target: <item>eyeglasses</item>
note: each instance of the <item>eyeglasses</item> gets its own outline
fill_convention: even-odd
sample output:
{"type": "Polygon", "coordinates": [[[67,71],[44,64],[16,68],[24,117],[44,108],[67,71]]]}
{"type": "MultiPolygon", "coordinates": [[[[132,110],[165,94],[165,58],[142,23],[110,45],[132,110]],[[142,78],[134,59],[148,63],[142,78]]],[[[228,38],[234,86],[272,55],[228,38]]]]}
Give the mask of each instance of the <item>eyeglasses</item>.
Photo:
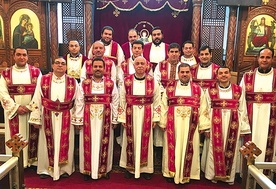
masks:
{"type": "Polygon", "coordinates": [[[56,65],[60,65],[65,66],[66,64],[66,62],[62,62],[56,61],[53,63],[56,65]]]}

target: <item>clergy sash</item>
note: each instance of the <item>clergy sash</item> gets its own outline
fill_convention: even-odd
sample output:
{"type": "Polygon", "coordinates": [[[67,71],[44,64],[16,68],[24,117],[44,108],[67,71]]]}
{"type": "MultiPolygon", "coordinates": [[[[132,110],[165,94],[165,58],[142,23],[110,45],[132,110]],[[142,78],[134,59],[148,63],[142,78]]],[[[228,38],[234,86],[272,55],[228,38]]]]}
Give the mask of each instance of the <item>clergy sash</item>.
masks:
{"type": "MultiPolygon", "coordinates": [[[[274,150],[275,146],[274,146],[276,131],[276,78],[276,70],[274,67],[273,69],[274,75],[272,83],[272,92],[254,92],[254,89],[255,77],[257,69],[254,70],[254,72],[249,72],[244,74],[244,81],[246,88],[246,93],[247,107],[250,126],[252,127],[253,113],[253,104],[256,103],[269,103],[271,104],[270,113],[270,119],[268,133],[267,141],[265,158],[265,162],[272,162],[274,154],[274,150]]],[[[264,175],[268,175],[272,172],[269,170],[264,170],[264,175]]],[[[246,140],[253,140],[250,138],[246,138],[246,140]]]]}
{"type": "Polygon", "coordinates": [[[103,129],[101,139],[100,150],[99,165],[99,169],[98,174],[99,178],[107,174],[107,162],[109,154],[108,153],[108,149],[110,141],[109,141],[111,129],[111,108],[110,104],[112,101],[111,97],[114,86],[114,82],[110,78],[104,77],[104,94],[93,94],[92,86],[92,82],[89,78],[83,81],[82,85],[84,92],[84,102],[85,100],[84,115],[83,135],[84,141],[83,145],[84,151],[84,174],[91,175],[91,159],[92,155],[91,148],[91,143],[93,140],[91,131],[91,127],[95,127],[95,125],[91,125],[90,116],[90,104],[101,104],[104,106],[103,123],[102,127],[103,129]]]}
{"type": "Polygon", "coordinates": [[[190,125],[189,125],[189,132],[188,134],[186,150],[184,162],[184,169],[183,176],[185,180],[189,180],[192,163],[193,151],[193,137],[198,123],[200,100],[201,91],[199,85],[190,82],[191,88],[191,96],[175,96],[176,87],[179,80],[171,80],[168,84],[167,88],[168,104],[168,113],[167,117],[168,117],[166,125],[166,130],[168,146],[168,167],[170,172],[174,174],[176,170],[175,165],[175,135],[174,122],[175,106],[187,106],[191,107],[190,125]]]}
{"type": "MultiPolygon", "coordinates": [[[[14,95],[29,95],[33,96],[35,89],[37,81],[38,76],[40,75],[40,71],[39,69],[34,67],[35,66],[28,65],[28,67],[30,75],[30,84],[13,84],[12,75],[12,68],[7,69],[2,72],[2,76],[5,78],[10,96],[14,101],[14,95]]],[[[36,160],[37,160],[38,139],[39,131],[36,127],[29,126],[29,131],[28,152],[28,161],[31,163],[36,160]]],[[[15,117],[10,120],[9,119],[9,124],[11,137],[16,134],[19,133],[19,116],[18,113],[15,117]]]]}
{"type": "Polygon", "coordinates": [[[239,122],[238,115],[239,99],[241,95],[242,90],[240,86],[233,84],[231,85],[232,91],[232,99],[220,99],[218,85],[216,84],[211,86],[209,90],[209,94],[211,99],[211,106],[213,110],[212,123],[212,137],[214,165],[215,177],[216,180],[226,180],[230,178],[233,162],[235,155],[235,151],[237,143],[239,131],[239,122]],[[229,125],[228,129],[226,144],[224,144],[224,137],[222,134],[222,113],[223,109],[231,109],[229,125]]]}
{"type": "MultiPolygon", "coordinates": [[[[104,76],[106,77],[110,77],[111,79],[111,73],[113,62],[112,60],[106,57],[102,57],[105,63],[105,69],[104,76]]],[[[92,79],[93,74],[92,67],[92,59],[90,59],[86,62],[85,67],[86,65],[86,79],[92,79]]]]}
{"type": "Polygon", "coordinates": [[[167,85],[169,80],[169,72],[168,74],[169,67],[169,63],[167,61],[163,61],[159,63],[159,68],[161,75],[161,83],[164,88],[166,88],[167,85]]]}
{"type": "Polygon", "coordinates": [[[117,56],[118,52],[118,48],[119,44],[116,42],[112,40],[111,43],[111,49],[110,56],[105,56],[108,58],[112,60],[115,64],[117,67],[118,63],[117,56]]]}
{"type": "Polygon", "coordinates": [[[142,130],[141,149],[140,166],[147,166],[148,160],[147,161],[148,155],[148,149],[149,141],[151,130],[151,121],[152,113],[151,106],[153,102],[154,80],[152,76],[148,75],[146,75],[145,82],[145,93],[147,93],[143,96],[133,95],[133,86],[134,74],[127,76],[124,81],[125,85],[127,103],[126,110],[127,114],[126,115],[126,125],[127,145],[126,149],[127,153],[127,170],[133,171],[135,170],[134,159],[135,159],[134,154],[134,145],[133,126],[134,128],[132,116],[133,116],[133,106],[136,105],[144,106],[144,120],[144,124],[142,130]],[[136,96],[138,98],[135,100],[136,96]]]}
{"type": "Polygon", "coordinates": [[[193,76],[192,80],[194,80],[192,81],[198,84],[203,88],[209,88],[216,83],[216,70],[220,67],[217,64],[213,63],[211,64],[212,74],[211,78],[205,79],[199,79],[197,78],[199,66],[201,65],[197,65],[195,68],[191,68],[191,72],[193,76]]]}
{"type": "Polygon", "coordinates": [[[125,57],[126,60],[131,57],[131,52],[130,54],[131,51],[130,46],[131,46],[130,42],[127,42],[121,45],[121,46],[124,53],[125,57]]]}
{"type": "Polygon", "coordinates": [[[60,102],[59,100],[55,101],[50,100],[51,98],[51,91],[52,73],[49,74],[42,76],[41,83],[41,90],[44,98],[42,98],[42,104],[44,107],[44,125],[45,135],[47,143],[47,148],[49,163],[49,169],[53,169],[54,165],[54,145],[52,115],[53,111],[57,117],[61,112],[62,114],[61,131],[60,142],[59,161],[59,165],[67,164],[68,162],[69,139],[70,129],[70,119],[71,121],[70,109],[73,105],[72,101],[75,93],[76,84],[75,83],[75,78],[65,75],[65,88],[66,86],[64,102],[60,102]]]}

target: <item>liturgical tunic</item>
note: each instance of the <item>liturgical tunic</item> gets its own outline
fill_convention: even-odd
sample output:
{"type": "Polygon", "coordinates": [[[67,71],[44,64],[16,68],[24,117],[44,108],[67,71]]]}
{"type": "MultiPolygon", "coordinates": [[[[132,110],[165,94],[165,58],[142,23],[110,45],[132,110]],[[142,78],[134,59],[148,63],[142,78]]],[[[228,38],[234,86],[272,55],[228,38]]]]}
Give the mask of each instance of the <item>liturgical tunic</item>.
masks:
{"type": "Polygon", "coordinates": [[[118,114],[118,121],[122,123],[127,123],[128,116],[131,116],[132,121],[131,125],[132,135],[128,134],[128,130],[129,125],[126,126],[123,131],[123,138],[121,154],[120,161],[120,166],[127,169],[129,171],[134,174],[135,178],[139,178],[141,173],[154,173],[153,154],[153,149],[152,122],[160,122],[160,91],[159,86],[156,80],[151,76],[147,75],[145,79],[141,80],[136,79],[133,74],[125,78],[124,84],[120,88],[120,102],[118,114]],[[128,149],[128,140],[133,140],[133,144],[131,152],[128,149]],[[131,158],[133,158],[133,162],[129,164],[129,152],[134,154],[131,158]],[[149,129],[145,129],[145,123],[147,122],[150,121],[149,129]],[[132,105],[135,100],[136,96],[140,103],[132,105]],[[126,88],[132,90],[132,94],[127,93],[126,88]],[[149,110],[145,111],[147,105],[150,105],[149,110]],[[146,95],[146,93],[152,93],[152,95],[146,95]],[[144,144],[146,137],[148,142],[144,144]],[[144,153],[144,148],[148,150],[144,153]],[[151,92],[148,91],[148,89],[152,90],[151,92]],[[148,103],[144,102],[148,100],[148,103]],[[143,132],[147,130],[147,133],[143,132]],[[147,114],[150,112],[150,115],[147,114]]]}
{"type": "Polygon", "coordinates": [[[59,78],[52,73],[42,76],[41,81],[38,81],[35,93],[31,105],[33,111],[31,112],[29,123],[34,124],[41,125],[39,133],[38,163],[37,172],[39,174],[46,174],[51,176],[54,180],[58,180],[62,174],[66,173],[70,175],[74,172],[73,156],[74,148],[74,127],[70,124],[71,114],[73,110],[71,109],[76,93],[78,86],[77,81],[72,77],[65,75],[59,78]],[[62,104],[69,93],[71,94],[69,100],[71,104],[62,104]],[[67,110],[71,111],[65,116],[66,109],[67,110]],[[60,104],[60,107],[56,107],[55,104],[60,104]],[[50,104],[54,104],[53,108],[51,108],[50,104]],[[49,111],[49,117],[45,112],[49,111]],[[63,147],[67,147],[65,151],[63,151],[63,147]],[[48,97],[45,96],[47,90],[48,97]],[[48,121],[49,126],[46,125],[48,121]],[[58,111],[59,109],[63,111],[58,111]]]}
{"type": "Polygon", "coordinates": [[[208,103],[211,108],[211,117],[214,120],[212,121],[221,120],[217,127],[215,123],[213,123],[210,132],[210,140],[208,148],[205,144],[205,146],[203,152],[207,152],[206,159],[202,159],[202,161],[206,167],[205,168],[205,177],[210,180],[221,180],[227,182],[234,182],[236,171],[237,165],[239,165],[240,156],[239,149],[241,147],[240,140],[240,134],[250,134],[250,128],[248,120],[245,97],[244,92],[236,85],[232,84],[227,88],[222,88],[216,85],[210,88],[206,94],[208,103]],[[223,165],[220,166],[220,159],[218,158],[220,151],[218,150],[214,153],[214,149],[221,149],[221,153],[223,154],[223,165]],[[214,93],[213,94],[218,97],[210,98],[210,93],[214,93]],[[221,137],[221,145],[216,145],[218,140],[220,140],[221,137]],[[214,107],[220,112],[214,113],[214,107]],[[233,111],[237,111],[237,116],[236,118],[233,111]],[[224,170],[222,173],[219,169],[224,170]],[[218,136],[217,134],[221,134],[218,136]],[[235,88],[234,90],[233,85],[235,88]]]}
{"type": "Polygon", "coordinates": [[[190,179],[200,180],[200,165],[199,132],[210,128],[210,121],[206,98],[201,88],[196,84],[189,82],[187,86],[182,86],[178,80],[170,81],[162,97],[161,110],[161,118],[160,125],[162,128],[166,128],[164,135],[162,167],[162,172],[164,177],[173,178],[176,184],[189,182],[190,179]],[[168,117],[169,108],[172,108],[173,113],[173,117],[168,117]],[[168,123],[171,119],[172,129],[169,129],[168,123]],[[170,98],[167,91],[174,91],[170,98]],[[171,133],[171,130],[173,134],[169,136],[171,137],[168,141],[168,132],[171,133]],[[192,109],[192,107],[197,100],[196,106],[192,109]],[[175,99],[177,102],[171,102],[171,99],[175,99]],[[173,145],[175,150],[171,150],[173,145]],[[174,142],[170,143],[168,142],[174,140],[174,142]],[[197,122],[197,126],[193,124],[197,122]],[[169,163],[173,161],[173,165],[169,163]],[[176,84],[171,85],[172,82],[176,84]],[[193,126],[196,128],[191,128],[193,126]]]}
{"type": "Polygon", "coordinates": [[[112,167],[113,153],[113,146],[114,132],[112,128],[111,124],[117,124],[117,113],[119,101],[119,96],[118,91],[116,85],[112,80],[107,78],[103,78],[100,82],[95,82],[92,76],[92,79],[87,79],[82,82],[82,87],[80,87],[77,93],[76,105],[76,110],[71,124],[78,125],[84,125],[84,113],[90,120],[90,128],[85,129],[85,125],[80,131],[79,152],[80,161],[79,167],[81,173],[91,175],[91,179],[97,179],[107,173],[111,171],[112,167]],[[89,94],[92,100],[85,99],[85,95],[87,94],[85,87],[91,84],[89,94]],[[85,105],[87,102],[90,107],[87,113],[85,110],[85,105]],[[90,158],[85,157],[89,151],[91,159],[90,162],[86,161],[90,158]],[[86,144],[90,145],[90,149],[85,150],[85,146],[86,144]],[[107,118],[109,123],[109,124],[105,126],[107,118]],[[86,137],[89,143],[84,142],[86,137]],[[112,82],[113,83],[111,86],[107,86],[112,82]],[[107,156],[106,160],[102,155],[103,156],[107,156]],[[105,99],[100,99],[102,98],[107,98],[105,99]]]}

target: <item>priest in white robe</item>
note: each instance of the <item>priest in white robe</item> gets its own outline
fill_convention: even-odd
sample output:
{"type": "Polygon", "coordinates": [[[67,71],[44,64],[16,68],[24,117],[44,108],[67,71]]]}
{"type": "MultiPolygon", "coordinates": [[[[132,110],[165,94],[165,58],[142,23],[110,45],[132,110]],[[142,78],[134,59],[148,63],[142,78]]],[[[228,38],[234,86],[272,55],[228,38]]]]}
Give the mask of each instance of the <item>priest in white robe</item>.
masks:
{"type": "MultiPolygon", "coordinates": [[[[29,144],[26,148],[23,149],[23,162],[25,168],[28,165],[36,165],[37,157],[37,148],[38,130],[29,126],[28,122],[29,116],[31,110],[28,104],[29,104],[34,93],[36,85],[37,79],[41,77],[41,73],[39,69],[32,66],[27,63],[28,59],[28,54],[27,49],[20,47],[14,49],[13,58],[16,64],[11,67],[3,70],[2,75],[0,79],[0,99],[4,110],[5,126],[5,141],[9,140],[15,134],[20,133],[24,139],[28,140],[29,144]]],[[[6,145],[6,154],[12,154],[11,150],[6,145]]]]}
{"type": "Polygon", "coordinates": [[[74,163],[73,159],[74,145],[74,126],[70,124],[73,104],[78,86],[77,81],[72,77],[65,74],[66,70],[66,61],[62,58],[56,58],[52,65],[53,72],[42,76],[38,82],[34,96],[30,105],[32,109],[32,114],[31,112],[29,123],[33,125],[34,127],[39,128],[39,138],[38,161],[37,174],[39,174],[42,179],[52,176],[53,180],[57,180],[61,177],[66,178],[74,172],[74,163]]]}
{"type": "MultiPolygon", "coordinates": [[[[255,162],[272,162],[276,161],[276,132],[275,128],[276,120],[275,121],[276,113],[275,109],[276,105],[275,97],[276,93],[276,69],[272,67],[272,63],[274,55],[274,49],[270,48],[264,48],[259,51],[258,57],[258,61],[259,67],[252,71],[245,73],[240,84],[245,92],[246,92],[247,108],[251,128],[252,136],[251,138],[245,138],[247,142],[249,140],[255,143],[257,147],[261,149],[262,153],[256,158],[255,162]]],[[[268,176],[272,176],[271,170],[265,170],[264,174],[268,176]]]]}
{"type": "Polygon", "coordinates": [[[161,110],[161,116],[160,127],[164,130],[164,135],[162,167],[162,173],[168,182],[173,182],[176,184],[182,184],[189,183],[191,178],[192,179],[200,180],[200,157],[199,134],[210,129],[210,123],[209,112],[205,96],[200,86],[190,81],[191,74],[189,65],[185,63],[181,63],[178,68],[178,74],[179,80],[170,80],[162,97],[161,110]]]}
{"type": "Polygon", "coordinates": [[[218,82],[210,87],[206,94],[208,103],[211,108],[212,125],[210,131],[206,133],[206,140],[210,140],[208,150],[202,150],[208,154],[202,156],[207,158],[202,160],[205,166],[204,170],[205,172],[205,177],[215,183],[219,180],[220,181],[226,182],[230,185],[234,185],[235,175],[239,167],[240,155],[239,150],[242,145],[240,142],[242,137],[246,134],[250,134],[250,129],[246,106],[245,95],[240,86],[230,83],[231,74],[230,69],[226,67],[222,67],[217,69],[217,76],[218,82]]]}
{"type": "Polygon", "coordinates": [[[117,116],[119,100],[119,96],[116,84],[113,80],[107,77],[104,77],[105,63],[103,59],[99,58],[93,58],[92,64],[93,76],[89,79],[82,81],[81,86],[78,91],[75,105],[76,109],[72,122],[76,128],[80,130],[79,152],[80,160],[79,168],[81,173],[84,174],[84,180],[88,180],[91,176],[92,179],[98,179],[103,177],[109,179],[109,173],[112,169],[113,151],[114,133],[113,129],[117,127],[117,116]]]}
{"type": "Polygon", "coordinates": [[[160,120],[160,92],[158,83],[154,78],[146,73],[147,63],[144,57],[139,56],[134,61],[135,74],[132,74],[126,77],[122,86],[120,86],[120,103],[118,115],[118,120],[124,126],[122,147],[120,161],[120,166],[126,169],[126,178],[130,178],[134,175],[135,178],[140,178],[141,173],[145,179],[151,179],[151,175],[154,171],[153,156],[153,135],[152,128],[156,126],[160,120]]]}

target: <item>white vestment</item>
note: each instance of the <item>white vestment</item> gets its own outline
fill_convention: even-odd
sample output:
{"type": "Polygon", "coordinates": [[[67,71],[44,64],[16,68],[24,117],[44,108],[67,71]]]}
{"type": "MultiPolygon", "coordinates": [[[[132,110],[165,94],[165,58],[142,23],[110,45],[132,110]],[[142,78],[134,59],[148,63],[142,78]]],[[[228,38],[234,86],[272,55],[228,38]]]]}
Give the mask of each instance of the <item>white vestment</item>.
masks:
{"type": "MultiPolygon", "coordinates": [[[[91,179],[98,179],[99,173],[99,164],[102,140],[103,124],[104,124],[103,115],[106,111],[103,104],[90,104],[90,121],[91,129],[90,127],[91,135],[91,156],[92,154],[91,163],[91,179]]],[[[84,94],[83,87],[79,87],[75,104],[76,109],[72,123],[72,124],[77,125],[83,125],[84,105],[84,94]]],[[[111,117],[111,124],[117,124],[117,116],[119,100],[119,94],[115,83],[114,85],[111,96],[112,99],[110,104],[111,112],[112,110],[111,117]]],[[[113,152],[114,132],[111,127],[110,131],[108,151],[107,166],[107,173],[111,171],[112,169],[113,152]]],[[[80,172],[84,174],[84,150],[83,145],[84,141],[84,137],[83,129],[81,129],[79,135],[80,135],[79,144],[79,159],[80,157],[79,164],[80,172]]],[[[102,79],[102,81],[98,83],[92,79],[92,94],[105,94],[105,84],[102,79]]]]}
{"type": "MultiPolygon", "coordinates": [[[[68,162],[64,165],[59,165],[60,139],[62,131],[61,129],[63,113],[57,112],[52,111],[51,113],[54,144],[54,165],[52,170],[49,169],[49,160],[48,155],[47,144],[45,133],[44,118],[45,120],[44,113],[44,107],[42,103],[43,94],[41,88],[41,83],[38,79],[36,90],[31,105],[34,111],[31,113],[29,123],[39,125],[41,125],[39,133],[39,137],[38,160],[37,174],[46,174],[51,176],[54,180],[58,180],[62,174],[66,173],[70,175],[74,172],[74,163],[73,159],[74,145],[74,126],[70,124],[69,139],[68,162]],[[37,106],[39,108],[33,108],[37,106]]],[[[57,78],[53,73],[50,91],[51,101],[56,101],[57,99],[61,102],[64,102],[66,86],[65,77],[64,74],[61,78],[57,78]]],[[[76,80],[74,80],[76,87],[73,99],[75,99],[76,92],[78,88],[78,84],[76,80]]],[[[73,109],[70,113],[72,114],[73,109]]]]}
{"type": "MultiPolygon", "coordinates": [[[[165,130],[164,134],[163,153],[162,166],[162,170],[163,176],[169,178],[173,177],[176,184],[188,182],[183,179],[184,167],[184,161],[186,153],[187,143],[188,136],[191,116],[191,106],[174,106],[174,119],[175,153],[175,174],[170,173],[168,166],[169,159],[168,152],[168,148],[167,134],[165,130]]],[[[200,150],[199,145],[200,141],[199,136],[199,131],[205,130],[210,128],[210,121],[207,103],[206,99],[202,90],[201,91],[199,113],[199,121],[193,137],[193,153],[191,169],[190,174],[190,179],[200,180],[200,150]]],[[[160,125],[162,128],[166,128],[167,121],[168,117],[168,97],[166,91],[162,95],[161,112],[161,118],[160,125]]],[[[184,96],[191,97],[191,87],[190,83],[186,86],[181,86],[179,80],[175,89],[175,96],[184,96]]]]}
{"type": "MultiPolygon", "coordinates": [[[[252,136],[252,142],[254,142],[258,148],[262,150],[262,153],[258,156],[257,156],[255,161],[258,162],[264,162],[265,160],[265,155],[267,143],[269,124],[270,120],[271,108],[271,104],[269,103],[253,103],[253,116],[251,128],[252,136]]],[[[258,71],[256,71],[254,86],[254,92],[272,92],[273,88],[272,89],[273,78],[275,79],[274,71],[275,67],[268,73],[261,73],[258,71]]],[[[275,153],[276,151],[276,139],[275,137],[274,146],[274,150],[273,155],[274,153],[273,161],[276,161],[275,153]]],[[[244,78],[243,78],[240,84],[244,91],[246,86],[244,82],[244,78]]]]}
{"type": "MultiPolygon", "coordinates": [[[[25,106],[29,109],[30,109],[28,105],[31,101],[32,95],[15,95],[13,100],[10,96],[7,85],[6,81],[3,76],[1,76],[0,81],[0,99],[4,110],[5,132],[5,141],[11,139],[11,135],[9,125],[9,120],[13,118],[17,115],[17,112],[16,112],[20,105],[25,106]]],[[[18,68],[14,65],[12,68],[12,83],[15,84],[31,84],[30,72],[29,71],[28,65],[27,63],[24,69],[20,69],[18,68]]],[[[29,118],[29,114],[19,115],[19,133],[24,137],[22,138],[28,140],[29,138],[29,126],[28,122],[29,118]]],[[[26,146],[23,150],[23,155],[24,167],[27,167],[28,163],[28,146],[26,146]]],[[[12,154],[11,149],[6,146],[6,154],[12,154]]],[[[38,78],[41,77],[41,72],[39,76],[38,78]]]]}
{"type": "MultiPolygon", "coordinates": [[[[240,142],[240,134],[249,134],[250,132],[250,128],[248,120],[245,97],[244,93],[243,91],[239,100],[238,115],[239,127],[237,135],[238,136],[236,144],[235,153],[233,160],[233,162],[231,171],[230,178],[225,181],[228,182],[234,182],[236,171],[239,167],[240,155],[239,148],[240,148],[242,144],[240,142]]],[[[205,138],[205,139],[209,140],[209,146],[207,147],[205,144],[204,148],[208,148],[202,151],[207,153],[202,156],[202,157],[206,157],[206,159],[202,159],[202,169],[205,170],[205,177],[210,180],[213,180],[215,176],[214,164],[218,162],[214,162],[213,151],[213,127],[211,127],[210,132],[210,139],[205,138]]],[[[227,137],[230,123],[231,114],[231,110],[229,109],[222,109],[222,115],[221,117],[222,121],[222,125],[223,147],[224,145],[224,148],[228,138],[227,137]]],[[[227,89],[219,88],[219,95],[220,99],[233,99],[232,94],[232,86],[230,85],[227,89]]],[[[208,92],[207,91],[206,95],[209,106],[211,106],[211,100],[208,92]]],[[[211,109],[211,118],[213,114],[213,109],[211,109]]],[[[222,150],[225,152],[225,149],[222,150]]]]}
{"type": "MultiPolygon", "coordinates": [[[[136,178],[140,178],[140,173],[154,173],[153,154],[153,134],[151,129],[148,146],[148,151],[147,166],[140,166],[141,150],[142,129],[144,124],[144,105],[133,105],[132,110],[133,110],[132,115],[133,132],[134,144],[134,167],[135,165],[134,176],[136,178]]],[[[160,122],[160,91],[159,86],[156,80],[154,80],[153,102],[151,106],[152,110],[151,121],[154,122],[160,122]]],[[[126,123],[126,93],[124,83],[120,89],[120,108],[122,108],[122,113],[119,113],[118,118],[118,122],[126,123]]],[[[119,165],[124,168],[126,168],[127,160],[127,141],[126,128],[123,131],[123,137],[121,154],[120,161],[119,165]]],[[[133,95],[146,95],[145,86],[145,80],[136,80],[134,77],[133,82],[133,95]]]]}

